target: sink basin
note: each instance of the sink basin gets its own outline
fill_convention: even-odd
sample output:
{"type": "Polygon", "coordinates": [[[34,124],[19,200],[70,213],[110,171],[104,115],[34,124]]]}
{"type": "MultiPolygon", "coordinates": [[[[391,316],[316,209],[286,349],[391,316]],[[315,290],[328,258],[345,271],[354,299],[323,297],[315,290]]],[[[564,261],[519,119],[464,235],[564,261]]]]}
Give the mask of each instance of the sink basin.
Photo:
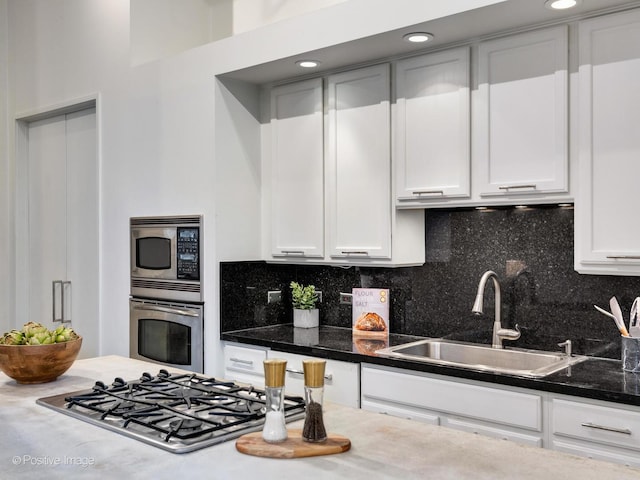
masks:
{"type": "Polygon", "coordinates": [[[534,350],[516,349],[495,349],[488,345],[449,341],[440,339],[427,339],[379,350],[375,353],[381,356],[468,368],[475,370],[504,373],[528,377],[538,378],[546,376],[585,360],[587,356],[568,356],[562,352],[550,352],[534,350]]]}

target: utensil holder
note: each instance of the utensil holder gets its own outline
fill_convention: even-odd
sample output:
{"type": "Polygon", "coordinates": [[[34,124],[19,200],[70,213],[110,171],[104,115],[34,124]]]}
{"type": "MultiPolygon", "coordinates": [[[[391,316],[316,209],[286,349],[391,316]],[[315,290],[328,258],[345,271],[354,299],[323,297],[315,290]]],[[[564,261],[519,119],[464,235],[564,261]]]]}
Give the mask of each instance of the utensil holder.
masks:
{"type": "Polygon", "coordinates": [[[622,362],[623,370],[626,371],[636,373],[640,373],[640,337],[629,337],[621,336],[622,348],[622,362]]]}

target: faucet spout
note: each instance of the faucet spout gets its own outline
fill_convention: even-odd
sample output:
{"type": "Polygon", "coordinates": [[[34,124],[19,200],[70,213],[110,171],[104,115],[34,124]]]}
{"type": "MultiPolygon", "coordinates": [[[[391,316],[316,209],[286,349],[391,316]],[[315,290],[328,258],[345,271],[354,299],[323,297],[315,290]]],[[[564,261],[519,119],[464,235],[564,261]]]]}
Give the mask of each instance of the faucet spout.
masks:
{"type": "Polygon", "coordinates": [[[520,332],[518,328],[515,330],[501,328],[501,289],[497,274],[493,271],[489,270],[484,273],[481,278],[478,287],[477,295],[472,308],[472,313],[479,314],[483,314],[483,309],[484,293],[486,284],[490,278],[493,279],[494,291],[495,314],[494,319],[492,339],[492,347],[500,349],[503,348],[502,343],[503,339],[516,340],[520,337],[520,332]]]}

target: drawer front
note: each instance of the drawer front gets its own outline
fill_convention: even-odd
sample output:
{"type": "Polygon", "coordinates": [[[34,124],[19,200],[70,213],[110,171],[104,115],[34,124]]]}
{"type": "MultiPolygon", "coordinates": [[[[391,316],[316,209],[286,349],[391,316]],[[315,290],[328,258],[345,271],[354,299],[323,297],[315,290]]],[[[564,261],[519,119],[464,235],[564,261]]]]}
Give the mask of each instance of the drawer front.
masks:
{"type": "Polygon", "coordinates": [[[538,431],[542,431],[542,400],[540,396],[459,382],[455,380],[443,380],[430,377],[417,372],[410,374],[398,369],[362,366],[362,399],[378,399],[423,408],[430,410],[493,422],[538,431]]]}
{"type": "Polygon", "coordinates": [[[510,431],[466,421],[453,418],[447,418],[444,425],[450,428],[481,435],[493,438],[512,441],[520,444],[538,448],[542,448],[543,444],[541,436],[535,435],[529,435],[522,433],[510,431]]]}
{"type": "Polygon", "coordinates": [[[624,451],[617,449],[601,446],[586,445],[573,441],[561,441],[553,440],[553,449],[559,451],[566,453],[602,461],[607,461],[633,467],[640,468],[640,457],[634,454],[630,455],[628,451],[624,451]]]}
{"type": "Polygon", "coordinates": [[[557,399],[553,399],[552,422],[554,435],[570,437],[613,446],[631,449],[640,450],[640,409],[636,412],[619,408],[614,408],[557,399]]]}
{"type": "MultiPolygon", "coordinates": [[[[360,408],[360,364],[330,360],[326,360],[324,394],[325,400],[355,408],[360,408]]],[[[304,396],[304,378],[302,360],[316,358],[276,351],[268,351],[269,358],[282,358],[287,360],[287,371],[285,381],[285,390],[288,395],[304,396]]]]}
{"type": "Polygon", "coordinates": [[[257,386],[264,386],[264,368],[263,363],[267,356],[267,350],[226,344],[224,348],[224,354],[225,376],[228,380],[234,380],[251,384],[257,386]]]}
{"type": "Polygon", "coordinates": [[[392,404],[387,404],[381,401],[362,400],[361,407],[364,410],[406,419],[413,420],[433,425],[440,425],[441,420],[439,415],[421,409],[404,406],[400,406],[392,404]]]}

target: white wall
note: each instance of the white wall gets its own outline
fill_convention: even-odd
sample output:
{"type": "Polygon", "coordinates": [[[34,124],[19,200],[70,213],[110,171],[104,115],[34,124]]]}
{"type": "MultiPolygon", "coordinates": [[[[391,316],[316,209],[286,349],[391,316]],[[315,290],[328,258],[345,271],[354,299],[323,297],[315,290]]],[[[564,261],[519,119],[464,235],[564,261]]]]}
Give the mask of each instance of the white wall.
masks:
{"type": "Polygon", "coordinates": [[[232,35],[233,0],[130,0],[131,64],[135,65],[162,58],[232,35]]]}
{"type": "Polygon", "coordinates": [[[11,281],[13,269],[12,252],[13,248],[11,232],[9,226],[12,222],[12,184],[10,180],[12,173],[8,159],[8,128],[7,124],[9,107],[8,68],[8,37],[7,0],[0,0],[0,334],[13,327],[13,282],[11,281]]]}
{"type": "Polygon", "coordinates": [[[233,33],[237,34],[257,28],[275,22],[297,16],[340,3],[348,0],[233,0],[233,33]]]}
{"type": "MultiPolygon", "coordinates": [[[[128,222],[130,215],[205,214],[205,369],[216,376],[222,373],[218,334],[218,261],[253,259],[260,257],[260,145],[256,87],[244,84],[224,84],[214,79],[216,75],[409,25],[497,0],[430,0],[348,0],[303,16],[289,18],[159,60],[132,67],[130,63],[129,0],[0,0],[0,10],[8,4],[9,46],[9,139],[13,138],[13,119],[26,113],[43,110],[90,95],[98,94],[99,153],[101,173],[101,354],[128,355],[128,325],[129,265],[128,222]]],[[[12,223],[1,215],[0,267],[8,262],[2,255],[12,223]]],[[[13,208],[4,188],[0,195],[0,213],[13,208]]],[[[13,155],[1,159],[0,172],[12,172],[13,155]]],[[[1,282],[11,282],[11,273],[3,272],[1,282]]],[[[0,319],[10,314],[2,301],[0,319]]]]}

